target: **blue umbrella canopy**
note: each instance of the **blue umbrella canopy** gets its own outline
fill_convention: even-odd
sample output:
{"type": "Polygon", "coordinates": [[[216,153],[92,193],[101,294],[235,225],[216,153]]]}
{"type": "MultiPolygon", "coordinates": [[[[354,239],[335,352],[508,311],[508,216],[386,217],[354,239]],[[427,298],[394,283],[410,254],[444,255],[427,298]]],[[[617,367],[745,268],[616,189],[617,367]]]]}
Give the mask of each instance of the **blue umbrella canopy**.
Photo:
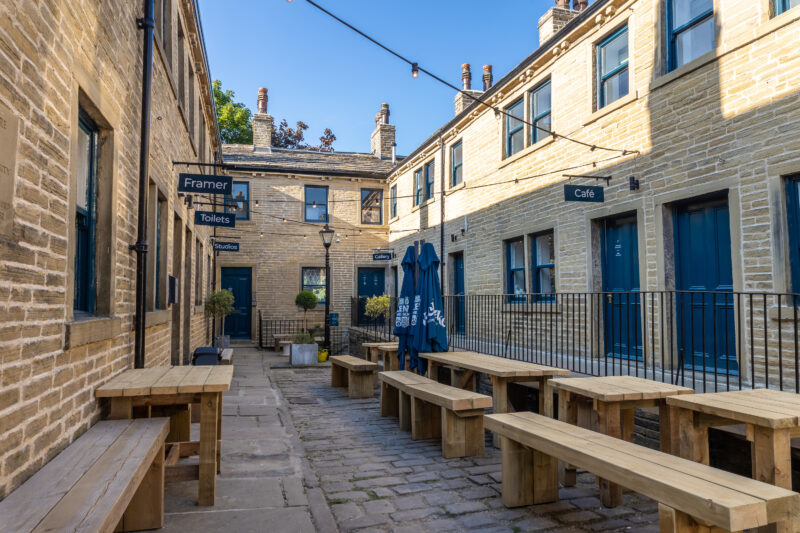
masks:
{"type": "Polygon", "coordinates": [[[418,262],[420,270],[411,321],[412,338],[411,361],[423,374],[426,370],[427,361],[417,357],[418,352],[443,352],[448,350],[448,345],[441,290],[438,271],[440,262],[432,243],[424,243],[418,262]]]}
{"type": "Polygon", "coordinates": [[[414,298],[415,291],[414,276],[414,272],[416,264],[416,250],[414,246],[409,246],[401,263],[404,274],[402,286],[397,302],[395,325],[393,332],[398,338],[398,354],[399,369],[404,370],[405,356],[410,347],[411,323],[411,304],[414,298]]]}

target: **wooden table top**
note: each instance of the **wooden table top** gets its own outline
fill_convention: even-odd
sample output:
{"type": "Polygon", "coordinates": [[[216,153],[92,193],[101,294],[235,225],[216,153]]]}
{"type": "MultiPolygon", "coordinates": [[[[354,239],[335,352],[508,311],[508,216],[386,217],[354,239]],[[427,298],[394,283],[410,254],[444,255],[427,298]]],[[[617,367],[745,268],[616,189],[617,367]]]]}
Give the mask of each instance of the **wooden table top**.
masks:
{"type": "Polygon", "coordinates": [[[142,369],[130,369],[125,371],[97,389],[95,397],[145,396],[190,393],[223,392],[229,390],[232,379],[234,366],[230,365],[222,366],[186,366],[154,367],[142,369]]]}
{"type": "Polygon", "coordinates": [[[659,399],[676,395],[691,395],[694,391],[690,388],[650,380],[631,376],[603,376],[601,377],[589,377],[557,378],[550,381],[552,385],[560,390],[568,391],[582,396],[607,402],[633,400],[659,399]]]}
{"type": "Polygon", "coordinates": [[[388,352],[397,351],[399,348],[399,342],[393,342],[395,343],[388,342],[390,343],[383,343],[376,346],[377,350],[381,352],[388,352]]]}
{"type": "Polygon", "coordinates": [[[672,406],[688,409],[736,421],[740,423],[750,423],[760,426],[774,428],[795,428],[800,426],[800,395],[794,393],[765,389],[747,390],[697,394],[685,397],[668,399],[667,403],[672,406]]]}
{"type": "Polygon", "coordinates": [[[382,341],[380,342],[364,342],[363,341],[362,346],[366,348],[375,348],[389,344],[391,344],[386,341],[382,341]]]}
{"type": "Polygon", "coordinates": [[[569,375],[569,370],[541,365],[473,352],[460,351],[454,352],[420,353],[419,356],[438,363],[475,371],[502,378],[519,377],[536,377],[562,375],[569,375]]]}

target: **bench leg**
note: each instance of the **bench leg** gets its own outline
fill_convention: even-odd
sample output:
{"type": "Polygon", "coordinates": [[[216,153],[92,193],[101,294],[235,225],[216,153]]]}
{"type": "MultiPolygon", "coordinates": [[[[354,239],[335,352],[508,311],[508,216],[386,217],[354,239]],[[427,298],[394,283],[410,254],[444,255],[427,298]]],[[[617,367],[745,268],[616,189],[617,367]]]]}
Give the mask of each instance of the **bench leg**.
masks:
{"type": "MultiPolygon", "coordinates": [[[[752,469],[753,479],[791,490],[792,486],[791,469],[791,450],[789,429],[777,429],[755,426],[754,431],[752,448],[752,469]]],[[[795,530],[793,526],[793,521],[789,520],[761,527],[756,530],[760,533],[791,533],[795,530]]]]}
{"type": "Polygon", "coordinates": [[[441,408],[442,426],[442,441],[443,457],[447,458],[476,456],[483,454],[485,450],[484,443],[483,413],[460,416],[454,412],[445,408],[441,408]]]}
{"type": "Polygon", "coordinates": [[[163,528],[164,510],[164,488],[165,458],[165,448],[163,444],[136,491],[123,516],[121,527],[121,531],[133,531],[163,528]]]}
{"type": "MultiPolygon", "coordinates": [[[[577,425],[577,402],[573,401],[570,391],[560,390],[558,393],[558,418],[560,421],[574,425],[577,425]]],[[[575,467],[565,462],[559,461],[559,479],[565,487],[575,486],[577,481],[577,475],[575,467]]]]}
{"type": "Polygon", "coordinates": [[[475,376],[474,371],[451,368],[451,386],[469,391],[474,391],[475,383],[475,376]]]}
{"type": "Polygon", "coordinates": [[[539,381],[539,414],[551,418],[554,416],[553,401],[554,390],[548,379],[546,377],[542,377],[539,381]]]}
{"type": "Polygon", "coordinates": [[[215,494],[217,467],[217,426],[218,404],[220,400],[221,393],[202,393],[201,398],[201,420],[199,454],[199,481],[198,506],[211,506],[215,504],[215,494]]]}
{"type": "Polygon", "coordinates": [[[502,464],[502,502],[507,508],[532,505],[534,500],[533,493],[534,486],[533,475],[533,450],[522,445],[504,436],[500,436],[502,464]]]}
{"type": "Polygon", "coordinates": [[[679,510],[667,506],[663,504],[659,504],[659,533],[730,533],[729,531],[718,527],[704,525],[699,523],[691,516],[679,510]]]}
{"type": "Polygon", "coordinates": [[[381,382],[380,403],[380,415],[384,417],[389,416],[397,417],[399,414],[399,404],[398,397],[399,391],[385,382],[381,382]]]}
{"type": "Polygon", "coordinates": [[[399,426],[401,430],[410,431],[412,427],[411,418],[411,399],[410,395],[399,389],[398,399],[399,398],[398,414],[399,418],[399,426]]]}
{"type": "Polygon", "coordinates": [[[331,383],[332,387],[348,387],[348,374],[345,368],[334,363],[331,363],[331,383]]]}
{"type": "Polygon", "coordinates": [[[411,424],[412,440],[428,439],[441,437],[441,408],[433,404],[426,402],[415,397],[411,397],[411,424]]]}
{"type": "Polygon", "coordinates": [[[373,396],[373,372],[360,372],[348,371],[348,395],[350,399],[369,398],[373,396]]]}
{"type": "MultiPolygon", "coordinates": [[[[508,400],[507,386],[507,382],[494,376],[490,376],[492,384],[493,410],[494,413],[505,413],[513,411],[510,407],[508,400]]],[[[493,437],[493,444],[496,448],[501,446],[498,435],[494,432],[493,437]]]]}
{"type": "MultiPolygon", "coordinates": [[[[598,425],[600,432],[612,437],[618,438],[622,439],[622,433],[621,412],[618,403],[612,403],[597,401],[598,425]]],[[[614,507],[619,506],[622,502],[622,487],[605,479],[600,478],[599,482],[600,484],[601,500],[604,506],[609,507],[614,507]]]]}

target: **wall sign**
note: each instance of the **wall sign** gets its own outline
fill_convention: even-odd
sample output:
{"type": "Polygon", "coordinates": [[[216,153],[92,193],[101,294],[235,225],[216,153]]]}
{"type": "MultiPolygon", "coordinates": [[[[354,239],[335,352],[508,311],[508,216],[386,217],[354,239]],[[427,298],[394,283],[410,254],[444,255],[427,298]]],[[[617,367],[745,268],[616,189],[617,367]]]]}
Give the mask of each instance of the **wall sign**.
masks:
{"type": "Polygon", "coordinates": [[[15,190],[16,161],[18,137],[18,117],[7,107],[0,102],[0,152],[0,236],[12,237],[14,212],[13,207],[13,201],[15,190]]]}
{"type": "Polygon", "coordinates": [[[588,186],[564,185],[565,201],[582,202],[604,202],[604,188],[600,186],[588,186]]]}
{"type": "Polygon", "coordinates": [[[212,194],[221,194],[230,195],[232,191],[232,177],[228,176],[218,176],[198,174],[180,173],[178,183],[178,192],[186,192],[212,194]]]}
{"type": "Polygon", "coordinates": [[[392,259],[392,253],[390,252],[381,252],[379,253],[373,253],[373,261],[388,261],[392,259]]]}
{"type": "Polygon", "coordinates": [[[213,244],[213,250],[218,251],[239,252],[239,242],[225,242],[215,241],[213,244]]]}
{"type": "Polygon", "coordinates": [[[235,214],[231,213],[208,212],[204,211],[196,211],[194,220],[196,225],[214,226],[231,227],[235,227],[235,214]]]}

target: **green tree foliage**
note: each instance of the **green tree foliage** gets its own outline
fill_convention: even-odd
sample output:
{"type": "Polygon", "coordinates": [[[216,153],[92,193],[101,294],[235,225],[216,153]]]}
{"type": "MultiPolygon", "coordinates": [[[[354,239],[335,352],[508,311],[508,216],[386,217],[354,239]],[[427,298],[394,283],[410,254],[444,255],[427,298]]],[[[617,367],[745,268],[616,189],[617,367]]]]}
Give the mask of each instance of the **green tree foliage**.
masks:
{"type": "Polygon", "coordinates": [[[213,89],[218,120],[222,142],[228,144],[252,144],[252,114],[245,104],[238,102],[234,102],[235,95],[232,90],[223,91],[221,81],[213,80],[213,89]]]}
{"type": "Polygon", "coordinates": [[[304,135],[309,126],[302,121],[298,121],[295,128],[290,127],[287,120],[283,118],[277,128],[273,130],[272,137],[272,146],[277,148],[292,149],[299,149],[316,151],[333,152],[333,142],[337,139],[330,128],[326,128],[320,138],[320,144],[316,146],[309,145],[305,141],[304,135]]]}
{"type": "Polygon", "coordinates": [[[390,309],[390,299],[388,295],[382,294],[384,295],[368,297],[365,303],[365,314],[374,319],[381,317],[389,317],[390,309]]]}
{"type": "Polygon", "coordinates": [[[307,328],[307,322],[306,315],[308,310],[313,310],[317,305],[318,301],[316,296],[313,292],[309,291],[300,291],[296,296],[295,301],[295,305],[299,308],[303,310],[304,314],[304,330],[308,329],[307,328]]]}

